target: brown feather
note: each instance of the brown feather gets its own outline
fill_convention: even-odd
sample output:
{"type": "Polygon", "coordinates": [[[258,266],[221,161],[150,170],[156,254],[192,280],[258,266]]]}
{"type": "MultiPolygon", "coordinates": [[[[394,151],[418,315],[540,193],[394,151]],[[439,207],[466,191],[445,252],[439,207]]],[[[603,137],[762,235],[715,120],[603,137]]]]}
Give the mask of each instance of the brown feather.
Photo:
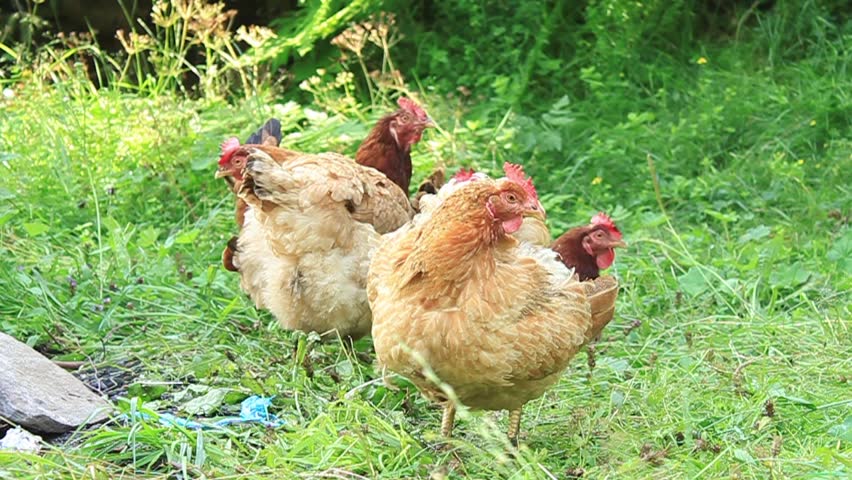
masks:
{"type": "Polygon", "coordinates": [[[237,250],[237,241],[238,237],[234,236],[228,242],[225,248],[222,253],[222,262],[225,269],[229,271],[235,272],[239,271],[234,262],[234,255],[237,250]]]}

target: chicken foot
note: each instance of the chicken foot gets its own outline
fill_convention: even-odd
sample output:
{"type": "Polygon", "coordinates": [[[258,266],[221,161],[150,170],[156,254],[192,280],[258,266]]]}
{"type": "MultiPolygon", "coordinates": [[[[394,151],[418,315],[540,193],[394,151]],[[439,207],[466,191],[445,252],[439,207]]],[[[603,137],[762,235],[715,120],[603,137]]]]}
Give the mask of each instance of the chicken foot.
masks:
{"type": "Polygon", "coordinates": [[[522,413],[522,407],[509,411],[509,418],[508,437],[510,442],[512,446],[517,448],[519,443],[519,439],[520,425],[522,413]]]}

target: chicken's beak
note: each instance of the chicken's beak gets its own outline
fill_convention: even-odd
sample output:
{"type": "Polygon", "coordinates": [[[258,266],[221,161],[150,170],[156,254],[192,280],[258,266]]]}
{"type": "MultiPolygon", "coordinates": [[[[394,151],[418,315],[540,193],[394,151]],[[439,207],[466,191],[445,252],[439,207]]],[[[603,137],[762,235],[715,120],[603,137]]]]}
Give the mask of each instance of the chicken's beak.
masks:
{"type": "Polygon", "coordinates": [[[222,169],[218,169],[215,173],[215,178],[221,178],[229,176],[229,172],[226,170],[222,169]]]}
{"type": "Polygon", "coordinates": [[[420,123],[423,128],[434,128],[437,126],[436,124],[430,116],[427,116],[426,119],[421,121],[420,123]]]}
{"type": "Polygon", "coordinates": [[[526,217],[535,217],[544,220],[546,216],[546,213],[542,204],[537,200],[535,200],[530,202],[526,205],[526,209],[524,215],[526,217]]]}
{"type": "Polygon", "coordinates": [[[625,248],[629,245],[627,243],[621,240],[620,240],[615,241],[610,243],[610,248],[625,248]]]}
{"type": "Polygon", "coordinates": [[[534,209],[536,210],[530,209],[526,210],[524,216],[526,217],[530,217],[537,218],[541,220],[545,220],[545,214],[543,210],[539,208],[534,209]]]}
{"type": "Polygon", "coordinates": [[[532,199],[524,205],[525,209],[523,215],[525,217],[536,217],[544,219],[544,210],[539,201],[532,199]]]}

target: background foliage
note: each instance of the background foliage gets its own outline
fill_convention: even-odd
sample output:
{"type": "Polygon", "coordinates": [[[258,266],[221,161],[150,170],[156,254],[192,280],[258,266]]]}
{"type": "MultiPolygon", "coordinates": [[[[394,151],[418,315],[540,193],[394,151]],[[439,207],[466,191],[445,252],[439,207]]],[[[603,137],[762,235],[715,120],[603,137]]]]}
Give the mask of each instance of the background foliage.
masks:
{"type": "Polygon", "coordinates": [[[36,2],[2,18],[5,26],[0,44],[0,284],[0,328],[55,358],[87,362],[79,374],[128,412],[228,415],[248,393],[275,395],[274,411],[288,422],[284,428],[243,427],[202,433],[163,426],[153,420],[123,419],[52,441],[57,445],[41,457],[0,453],[0,477],[269,476],[571,478],[584,473],[587,478],[844,478],[849,475],[852,422],[848,384],[852,235],[848,226],[852,178],[851,26],[847,2],[822,0],[736,2],[628,0],[485,2],[309,1],[286,5],[262,28],[245,25],[223,5],[173,0],[140,14],[110,46],[114,31],[51,35],[48,5],[36,2]],[[503,415],[463,414],[454,445],[461,461],[435,449],[440,415],[410,388],[394,393],[375,381],[376,372],[334,345],[317,345],[313,337],[283,332],[240,293],[236,278],[219,267],[218,254],[234,230],[231,195],[212,178],[219,141],[234,133],[244,138],[271,115],[283,120],[287,145],[307,151],[353,152],[370,127],[400,93],[417,96],[439,124],[413,152],[418,179],[440,164],[496,171],[504,160],[521,161],[534,176],[555,235],[605,209],[626,233],[630,248],[618,254],[615,271],[624,286],[615,320],[598,346],[596,362],[581,353],[558,386],[525,411],[525,446],[516,458],[506,456],[503,415]]]}

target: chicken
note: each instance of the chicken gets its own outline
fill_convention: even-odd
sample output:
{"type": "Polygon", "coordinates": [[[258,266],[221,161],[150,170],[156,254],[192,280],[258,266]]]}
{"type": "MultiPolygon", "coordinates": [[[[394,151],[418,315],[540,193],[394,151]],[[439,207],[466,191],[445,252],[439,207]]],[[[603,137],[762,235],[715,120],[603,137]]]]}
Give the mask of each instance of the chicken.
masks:
{"type": "MultiPolygon", "coordinates": [[[[242,170],[244,169],[246,162],[249,148],[261,150],[271,157],[275,161],[280,164],[298,157],[303,153],[267,144],[255,145],[249,144],[241,145],[237,142],[234,146],[233,143],[229,148],[223,147],[223,152],[220,162],[220,168],[217,172],[217,178],[224,178],[229,181],[235,193],[239,190],[243,180],[242,170]],[[222,159],[226,159],[223,163],[222,159]]],[[[238,196],[236,202],[235,218],[238,228],[244,224],[247,205],[238,196]]],[[[236,141],[236,138],[231,138],[229,142],[236,141]]]]}
{"type": "MultiPolygon", "coordinates": [[[[403,97],[398,100],[400,108],[396,111],[381,118],[359,147],[356,156],[356,161],[364,165],[371,166],[382,172],[407,193],[409,187],[412,167],[410,153],[412,145],[420,140],[424,129],[433,125],[432,121],[423,109],[410,99],[403,97]]],[[[223,144],[216,177],[226,179],[235,191],[239,190],[242,180],[242,171],[245,166],[250,147],[262,150],[280,165],[301,155],[303,153],[279,147],[281,137],[280,122],[272,118],[241,147],[237,138],[232,137],[223,144]]],[[[239,266],[234,263],[234,254],[239,242],[232,238],[223,252],[222,258],[224,267],[230,271],[239,271],[239,266]]],[[[241,229],[245,221],[247,205],[242,199],[237,198],[235,215],[237,224],[241,229]]]]}
{"type": "Polygon", "coordinates": [[[362,165],[374,168],[384,173],[391,181],[399,186],[408,195],[412,173],[411,147],[420,141],[424,129],[434,125],[433,121],[421,107],[411,100],[402,96],[398,100],[399,109],[395,112],[380,119],[359,147],[355,157],[356,162],[362,165]]]}
{"type": "Polygon", "coordinates": [[[535,199],[538,208],[534,210],[525,217],[520,229],[513,234],[516,239],[523,242],[528,242],[536,245],[545,246],[551,242],[551,236],[549,230],[546,225],[546,214],[544,209],[538,198],[536,190],[531,179],[526,177],[523,169],[520,165],[508,163],[504,163],[504,171],[507,178],[516,182],[524,186],[526,192],[535,199]]]}
{"type": "Polygon", "coordinates": [[[365,292],[367,270],[371,255],[381,235],[395,230],[410,220],[415,213],[407,197],[409,177],[402,175],[411,171],[410,147],[421,138],[423,129],[431,125],[431,120],[421,108],[409,100],[400,99],[401,109],[383,118],[360,147],[357,162],[336,153],[300,154],[281,163],[262,147],[246,147],[234,155],[246,158],[239,195],[249,205],[233,261],[240,273],[242,289],[249,294],[259,308],[267,308],[285,328],[335,335],[356,339],[370,332],[371,316],[365,292]],[[391,149],[385,142],[394,142],[391,149]]]}
{"type": "Polygon", "coordinates": [[[450,437],[456,406],[442,388],[424,375],[424,364],[429,366],[441,381],[451,387],[460,402],[474,409],[510,410],[509,439],[517,445],[522,405],[542,395],[560,376],[576,352],[604,326],[591,322],[596,311],[611,311],[617,292],[617,282],[611,277],[602,277],[595,282],[580,283],[549,248],[512,238],[528,216],[540,211],[538,199],[528,193],[527,183],[507,178],[495,180],[483,178],[457,189],[420,222],[414,222],[384,237],[370,265],[367,289],[373,316],[372,334],[379,366],[409,378],[429,399],[444,404],[442,435],[450,437]]]}
{"type": "MultiPolygon", "coordinates": [[[[551,242],[551,236],[546,224],[546,213],[538,198],[537,192],[531,179],[526,177],[522,166],[505,162],[503,167],[506,179],[511,179],[524,186],[528,194],[533,197],[538,204],[538,208],[526,216],[520,229],[512,234],[515,239],[547,247],[551,242]]],[[[423,195],[418,198],[418,202],[415,206],[419,211],[430,212],[443,202],[447,197],[470,182],[490,178],[483,173],[462,168],[434,195],[423,195]]]]}
{"type": "Polygon", "coordinates": [[[609,216],[601,212],[591,218],[591,224],[570,229],[554,241],[551,248],[559,254],[562,262],[568,267],[573,268],[581,281],[593,280],[599,277],[601,269],[605,269],[613,264],[615,257],[614,247],[626,247],[626,243],[622,240],[622,234],[609,216]]]}
{"type": "Polygon", "coordinates": [[[366,297],[365,286],[370,254],[383,234],[394,230],[408,221],[413,213],[406,195],[377,170],[359,165],[346,157],[332,153],[304,155],[280,165],[261,149],[249,149],[240,195],[251,207],[239,239],[237,253],[243,289],[249,293],[259,306],[268,309],[285,328],[357,338],[370,333],[371,315],[366,297]]]}

